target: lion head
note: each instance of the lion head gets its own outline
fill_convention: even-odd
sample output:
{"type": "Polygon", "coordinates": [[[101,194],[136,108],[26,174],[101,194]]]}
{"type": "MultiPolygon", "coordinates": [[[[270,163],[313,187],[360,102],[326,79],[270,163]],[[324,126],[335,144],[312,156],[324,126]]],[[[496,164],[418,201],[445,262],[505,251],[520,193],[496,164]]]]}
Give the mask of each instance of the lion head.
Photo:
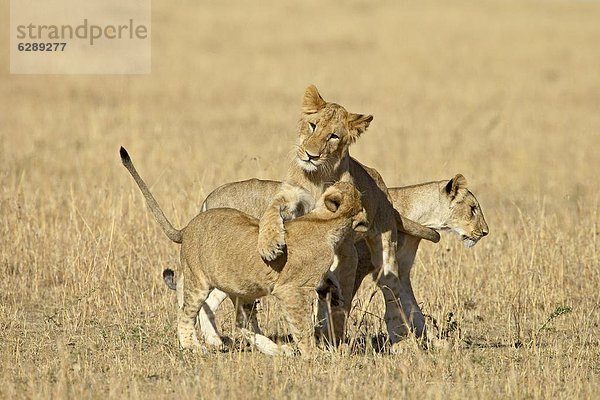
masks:
{"type": "Polygon", "coordinates": [[[347,112],[344,108],[338,104],[326,102],[321,96],[315,86],[311,85],[306,90],[303,98],[296,158],[297,162],[301,169],[307,172],[313,172],[321,170],[334,170],[348,153],[349,146],[356,141],[367,128],[373,119],[371,115],[356,114],[347,112]]]}
{"type": "Polygon", "coordinates": [[[369,225],[366,214],[361,202],[361,194],[354,185],[348,182],[343,182],[339,181],[327,188],[318,202],[319,206],[321,204],[335,216],[343,215],[351,217],[352,224],[352,228],[355,232],[364,233],[368,231],[369,225]]]}
{"type": "Polygon", "coordinates": [[[446,226],[454,232],[458,234],[466,247],[472,247],[483,237],[489,233],[489,229],[478,201],[474,195],[467,189],[467,182],[465,176],[458,174],[449,180],[443,188],[442,191],[445,196],[448,209],[447,210],[446,226]]]}

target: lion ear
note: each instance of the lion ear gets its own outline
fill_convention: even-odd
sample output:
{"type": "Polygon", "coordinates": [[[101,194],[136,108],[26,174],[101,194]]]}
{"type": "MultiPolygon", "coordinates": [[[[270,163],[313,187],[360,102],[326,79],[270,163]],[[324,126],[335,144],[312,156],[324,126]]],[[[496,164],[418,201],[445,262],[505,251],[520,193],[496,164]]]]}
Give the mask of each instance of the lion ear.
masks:
{"type": "Polygon", "coordinates": [[[445,187],[445,191],[452,201],[453,200],[459,198],[466,194],[467,188],[467,181],[465,177],[461,174],[457,174],[450,180],[448,182],[445,187]]]}
{"type": "Polygon", "coordinates": [[[326,104],[326,103],[319,93],[317,89],[314,85],[310,85],[306,90],[304,94],[302,105],[302,111],[306,114],[312,114],[317,112],[323,108],[326,104]]]}
{"type": "Polygon", "coordinates": [[[329,194],[324,198],[324,204],[327,209],[331,212],[334,213],[338,210],[340,206],[342,201],[342,197],[340,192],[336,190],[329,194]]]}
{"type": "Polygon", "coordinates": [[[373,115],[365,115],[361,114],[349,113],[347,119],[349,130],[350,137],[353,142],[357,140],[364,131],[366,131],[373,119],[373,115]]]}

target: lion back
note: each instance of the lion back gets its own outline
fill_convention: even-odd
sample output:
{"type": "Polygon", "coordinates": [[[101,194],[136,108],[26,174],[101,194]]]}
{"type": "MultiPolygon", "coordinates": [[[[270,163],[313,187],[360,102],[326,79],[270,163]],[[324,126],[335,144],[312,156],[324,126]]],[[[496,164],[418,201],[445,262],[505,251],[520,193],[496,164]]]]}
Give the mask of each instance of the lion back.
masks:
{"type": "Polygon", "coordinates": [[[233,208],[259,219],[268,207],[272,199],[280,189],[281,183],[276,181],[256,179],[251,179],[243,181],[234,182],[223,185],[219,187],[209,194],[202,205],[202,211],[217,208],[233,208]]]}

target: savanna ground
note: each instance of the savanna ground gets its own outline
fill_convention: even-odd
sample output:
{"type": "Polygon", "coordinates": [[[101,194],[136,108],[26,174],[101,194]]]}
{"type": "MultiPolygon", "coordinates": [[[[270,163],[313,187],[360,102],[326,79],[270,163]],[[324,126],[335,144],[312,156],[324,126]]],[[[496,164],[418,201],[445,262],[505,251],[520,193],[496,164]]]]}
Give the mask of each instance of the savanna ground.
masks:
{"type": "MultiPolygon", "coordinates": [[[[356,1],[332,6],[310,1],[300,5],[185,2],[153,4],[152,74],[147,76],[8,76],[8,46],[2,45],[0,183],[0,398],[92,397],[375,398],[399,397],[466,398],[592,398],[600,396],[599,224],[600,118],[600,3],[589,1],[384,2],[377,5],[356,1]],[[374,114],[374,123],[350,152],[363,162],[378,169],[391,187],[464,174],[481,202],[491,233],[472,249],[465,249],[454,237],[445,234],[440,244],[422,243],[413,273],[415,292],[429,318],[429,331],[444,338],[426,352],[407,340],[398,355],[375,351],[370,341],[384,332],[381,297],[370,280],[362,288],[350,320],[350,337],[366,339],[367,344],[353,355],[322,353],[309,360],[272,358],[248,351],[199,356],[180,353],[175,334],[175,296],[161,281],[162,268],[176,265],[178,248],[163,236],[118,157],[118,146],[125,145],[168,216],[180,227],[196,213],[205,195],[222,183],[254,177],[281,179],[294,138],[302,91],[310,82],[317,85],[326,99],[341,103],[351,111],[374,114]]],[[[286,333],[275,302],[266,301],[259,318],[269,334],[286,333]]],[[[218,316],[222,329],[230,334],[233,314],[229,305],[218,316]]],[[[0,25],[9,24],[6,11],[0,25]]]]}

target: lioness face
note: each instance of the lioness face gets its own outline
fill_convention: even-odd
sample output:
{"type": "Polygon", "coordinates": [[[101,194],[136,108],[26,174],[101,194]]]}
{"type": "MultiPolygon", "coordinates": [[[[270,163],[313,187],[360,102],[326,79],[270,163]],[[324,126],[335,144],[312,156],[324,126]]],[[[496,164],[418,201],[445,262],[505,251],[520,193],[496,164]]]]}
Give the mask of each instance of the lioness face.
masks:
{"type": "Polygon", "coordinates": [[[490,232],[479,203],[473,194],[466,188],[466,179],[459,174],[450,180],[444,189],[449,201],[449,216],[447,220],[447,226],[461,237],[464,245],[469,248],[473,246],[483,237],[490,232]]]}
{"type": "Polygon", "coordinates": [[[339,104],[325,102],[315,87],[311,85],[307,88],[303,100],[302,113],[300,124],[297,157],[298,164],[305,172],[314,172],[318,170],[334,170],[338,165],[340,160],[347,154],[348,148],[368,127],[373,118],[373,116],[349,113],[339,104]]]}

